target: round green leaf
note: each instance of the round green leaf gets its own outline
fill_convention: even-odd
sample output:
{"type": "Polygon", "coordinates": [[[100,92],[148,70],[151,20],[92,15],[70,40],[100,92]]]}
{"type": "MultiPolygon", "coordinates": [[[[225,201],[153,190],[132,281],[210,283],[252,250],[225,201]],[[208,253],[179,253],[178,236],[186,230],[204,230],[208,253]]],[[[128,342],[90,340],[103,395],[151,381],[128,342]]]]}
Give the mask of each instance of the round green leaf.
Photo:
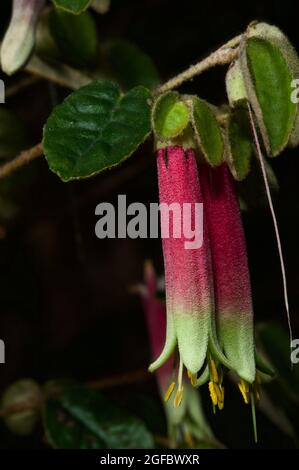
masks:
{"type": "MultiPolygon", "coordinates": [[[[253,23],[248,27],[247,34],[248,37],[257,37],[268,40],[280,50],[284,57],[291,72],[294,79],[299,79],[299,58],[297,53],[295,49],[289,40],[283,32],[276,26],[260,22],[256,22],[258,23],[253,23]]],[[[296,118],[294,124],[293,131],[290,137],[289,144],[290,146],[295,147],[299,144],[299,106],[297,103],[297,113],[296,118]]]]}
{"type": "Polygon", "coordinates": [[[213,167],[221,164],[223,160],[224,147],[221,130],[215,115],[210,106],[206,101],[196,97],[193,100],[193,110],[192,121],[198,143],[206,159],[213,167]]]}
{"type": "Polygon", "coordinates": [[[49,25],[51,33],[56,43],[64,58],[69,62],[75,65],[82,66],[95,62],[97,55],[98,42],[95,22],[89,12],[85,12],[77,16],[71,14],[67,12],[53,9],[49,15],[49,25]]]}
{"type": "Polygon", "coordinates": [[[252,140],[247,111],[241,108],[235,110],[230,116],[227,127],[226,152],[226,157],[232,173],[235,179],[239,181],[243,180],[248,174],[250,170],[250,163],[253,152],[252,140]]]}
{"type": "Polygon", "coordinates": [[[169,92],[159,98],[156,103],[153,110],[153,124],[154,130],[158,137],[162,139],[170,139],[179,136],[187,126],[189,122],[189,110],[186,104],[181,101],[178,94],[174,92],[169,92]]]}
{"type": "Polygon", "coordinates": [[[73,14],[79,14],[85,10],[87,9],[91,2],[91,0],[52,0],[55,6],[60,9],[67,11],[73,14]]]}
{"type": "Polygon", "coordinates": [[[63,181],[90,177],[108,168],[117,165],[132,154],[151,132],[150,118],[149,91],[143,87],[136,87],[121,97],[118,85],[108,81],[95,81],[73,93],[60,105],[55,108],[44,128],[43,147],[50,169],[56,173],[63,181]]]}
{"type": "Polygon", "coordinates": [[[291,101],[291,94],[293,90],[291,84],[293,79],[291,71],[281,51],[269,41],[262,39],[253,37],[247,39],[245,47],[246,51],[246,58],[243,52],[243,73],[245,64],[245,80],[249,99],[255,113],[258,123],[268,154],[272,156],[278,155],[284,148],[288,142],[293,129],[297,110],[296,104],[291,101]]]}
{"type": "Polygon", "coordinates": [[[129,414],[112,404],[100,393],[83,387],[77,386],[65,390],[61,397],[56,400],[50,400],[45,404],[43,412],[43,421],[48,441],[53,447],[62,449],[79,448],[107,448],[112,449],[153,448],[153,440],[151,435],[141,420],[129,414]]]}

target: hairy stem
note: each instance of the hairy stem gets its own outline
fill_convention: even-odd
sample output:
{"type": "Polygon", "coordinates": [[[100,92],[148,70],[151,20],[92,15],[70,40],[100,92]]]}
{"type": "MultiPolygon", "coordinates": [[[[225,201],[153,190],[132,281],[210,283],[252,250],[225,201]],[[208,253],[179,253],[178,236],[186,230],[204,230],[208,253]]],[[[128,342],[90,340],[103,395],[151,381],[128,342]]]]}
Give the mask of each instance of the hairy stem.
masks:
{"type": "Polygon", "coordinates": [[[5,177],[9,175],[21,167],[30,162],[38,157],[43,155],[43,151],[42,144],[38,142],[38,144],[31,148],[27,150],[21,152],[17,157],[10,161],[4,164],[0,168],[0,179],[5,177]]]}
{"type": "Polygon", "coordinates": [[[240,43],[242,36],[243,35],[239,35],[234,38],[228,42],[212,53],[207,57],[196,64],[191,66],[186,70],[171,79],[164,84],[157,88],[154,93],[156,96],[169,91],[180,86],[184,82],[191,79],[196,76],[213,67],[219,65],[223,65],[231,63],[237,56],[238,52],[236,48],[240,43]]]}

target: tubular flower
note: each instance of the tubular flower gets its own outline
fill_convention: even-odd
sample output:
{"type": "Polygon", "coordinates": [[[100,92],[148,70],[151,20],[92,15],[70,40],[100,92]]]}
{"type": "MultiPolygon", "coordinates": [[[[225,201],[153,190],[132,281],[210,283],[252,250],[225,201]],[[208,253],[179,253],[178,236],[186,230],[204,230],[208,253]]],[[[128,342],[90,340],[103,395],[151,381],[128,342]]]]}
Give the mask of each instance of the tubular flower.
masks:
{"type": "Polygon", "coordinates": [[[35,37],[35,30],[40,11],[46,0],[13,0],[12,17],[7,31],[4,37],[1,48],[1,63],[3,71],[7,74],[11,75],[21,68],[25,64],[29,57],[34,46],[35,37]]]}
{"type": "MultiPolygon", "coordinates": [[[[256,376],[252,300],[245,239],[237,197],[232,177],[226,164],[214,169],[202,164],[200,171],[200,179],[202,183],[211,250],[214,284],[215,308],[218,340],[231,366],[237,373],[241,380],[239,387],[245,402],[249,403],[250,393],[250,386],[255,380],[256,376]]],[[[217,390],[222,381],[222,370],[214,364],[214,369],[209,386],[213,403],[218,403],[217,390]]]]}
{"type": "MultiPolygon", "coordinates": [[[[215,438],[205,418],[202,408],[199,393],[187,382],[184,376],[183,381],[187,400],[182,403],[182,406],[174,408],[169,402],[169,398],[175,387],[174,377],[175,371],[174,361],[170,359],[160,368],[156,371],[156,375],[159,389],[163,401],[168,427],[168,433],[170,438],[174,445],[180,445],[183,436],[184,443],[191,447],[204,445],[206,447],[223,447],[215,438]]],[[[144,275],[145,285],[138,286],[138,292],[141,294],[149,336],[152,357],[157,357],[161,350],[165,340],[166,318],[166,309],[165,302],[157,297],[158,288],[156,274],[151,262],[148,260],[145,264],[144,275]]]]}
{"type": "MultiPolygon", "coordinates": [[[[191,205],[191,225],[196,227],[196,204],[201,204],[203,200],[201,188],[199,183],[197,166],[194,149],[190,148],[186,150],[180,145],[159,149],[157,153],[157,160],[161,218],[161,230],[164,259],[167,315],[166,339],[163,351],[150,367],[150,371],[154,371],[166,362],[174,351],[177,344],[180,358],[178,370],[178,386],[174,400],[174,405],[179,406],[182,400],[183,392],[183,370],[186,366],[192,385],[199,385],[197,374],[205,364],[210,348],[228,366],[228,362],[218,348],[214,333],[213,323],[214,303],[209,241],[205,228],[206,224],[204,219],[202,226],[203,232],[203,244],[199,247],[187,249],[185,233],[174,233],[178,228],[182,228],[183,222],[179,217],[175,209],[180,208],[182,213],[186,203],[191,205]],[[169,231],[169,236],[163,236],[164,225],[167,224],[174,229],[169,231]],[[168,221],[161,208],[164,203],[169,208],[168,221]]],[[[203,377],[206,377],[207,367],[206,367],[203,377]]]]}

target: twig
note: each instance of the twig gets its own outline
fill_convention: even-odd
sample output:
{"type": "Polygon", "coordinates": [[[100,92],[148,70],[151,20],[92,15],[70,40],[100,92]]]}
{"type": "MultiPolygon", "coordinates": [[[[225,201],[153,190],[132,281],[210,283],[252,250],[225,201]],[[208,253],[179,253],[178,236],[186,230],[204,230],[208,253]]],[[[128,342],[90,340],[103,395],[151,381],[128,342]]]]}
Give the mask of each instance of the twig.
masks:
{"type": "Polygon", "coordinates": [[[239,35],[228,42],[212,53],[207,57],[196,64],[191,66],[186,70],[168,81],[164,84],[157,88],[154,93],[158,95],[169,91],[180,86],[184,82],[191,79],[196,76],[213,67],[217,65],[223,65],[231,63],[237,56],[238,50],[234,48],[238,46],[242,38],[242,35],[239,35]]]}
{"type": "MultiPolygon", "coordinates": [[[[87,382],[86,385],[89,389],[90,388],[97,390],[102,390],[113,387],[118,386],[126,385],[147,380],[150,378],[150,374],[144,369],[139,369],[134,371],[118,375],[94,381],[87,382]]],[[[0,417],[5,417],[9,415],[25,411],[32,410],[39,410],[43,403],[46,398],[56,397],[60,395],[63,391],[58,387],[53,389],[43,398],[42,396],[38,399],[25,400],[19,403],[3,406],[0,410],[0,417]]]]}
{"type": "Polygon", "coordinates": [[[5,97],[10,97],[15,95],[26,88],[40,81],[40,77],[30,75],[26,76],[25,76],[21,79],[7,88],[5,92],[5,97]]]}
{"type": "Polygon", "coordinates": [[[43,155],[43,151],[42,144],[40,143],[27,150],[21,152],[17,157],[10,161],[9,161],[0,167],[0,179],[5,177],[9,175],[19,168],[33,160],[38,157],[43,155]]]}
{"type": "Polygon", "coordinates": [[[91,82],[93,78],[86,75],[81,72],[76,70],[69,66],[64,64],[58,64],[52,65],[36,56],[33,56],[30,61],[26,66],[25,70],[32,74],[48,80],[61,86],[74,90],[78,89],[83,86],[91,82]]]}
{"type": "Polygon", "coordinates": [[[116,386],[119,386],[131,384],[148,380],[150,376],[147,370],[143,369],[138,369],[140,370],[133,371],[99,380],[87,382],[87,386],[94,389],[101,390],[116,386]]]}

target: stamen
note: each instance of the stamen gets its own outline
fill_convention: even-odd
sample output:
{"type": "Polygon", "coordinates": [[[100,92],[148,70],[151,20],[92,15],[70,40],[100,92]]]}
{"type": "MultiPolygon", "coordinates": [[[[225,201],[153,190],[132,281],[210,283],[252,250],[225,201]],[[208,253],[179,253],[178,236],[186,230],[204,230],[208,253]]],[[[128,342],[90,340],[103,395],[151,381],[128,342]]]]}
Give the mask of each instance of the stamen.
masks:
{"type": "Polygon", "coordinates": [[[197,373],[193,374],[189,372],[190,376],[189,376],[192,386],[194,386],[194,388],[197,384],[197,373]]]}
{"type": "Polygon", "coordinates": [[[180,359],[178,375],[178,389],[182,389],[183,388],[182,384],[183,378],[183,363],[182,359],[180,359]]]}
{"type": "Polygon", "coordinates": [[[171,396],[175,387],[175,382],[172,382],[169,386],[164,396],[165,403],[166,402],[167,402],[171,396]]]}
{"type": "Polygon", "coordinates": [[[183,396],[183,392],[184,388],[182,386],[180,389],[179,387],[175,395],[174,402],[174,404],[173,402],[175,408],[179,407],[182,401],[183,396]]]}
{"type": "Polygon", "coordinates": [[[242,378],[239,384],[238,382],[238,386],[241,393],[243,397],[245,404],[249,404],[249,396],[248,398],[249,387],[247,383],[242,378]]]}
{"type": "Polygon", "coordinates": [[[220,386],[217,386],[218,388],[217,396],[219,392],[218,401],[218,406],[219,410],[222,410],[224,406],[224,388],[220,386]]]}
{"type": "Polygon", "coordinates": [[[219,384],[219,378],[216,365],[213,359],[210,359],[210,371],[213,382],[217,384],[218,382],[219,384]]]}
{"type": "Polygon", "coordinates": [[[209,390],[211,399],[214,406],[216,406],[218,402],[218,400],[217,393],[215,389],[215,385],[211,380],[209,383],[209,390]]]}
{"type": "Polygon", "coordinates": [[[214,388],[217,396],[217,401],[218,403],[222,401],[222,393],[218,385],[216,384],[214,384],[214,388]]]}
{"type": "Polygon", "coordinates": [[[176,394],[175,393],[174,403],[173,403],[175,408],[179,407],[181,403],[183,396],[183,391],[184,389],[182,384],[183,380],[183,363],[182,359],[180,359],[178,375],[178,388],[176,394]]]}
{"type": "Polygon", "coordinates": [[[223,402],[219,402],[218,405],[218,409],[221,410],[223,409],[224,405],[224,403],[223,402]]]}

